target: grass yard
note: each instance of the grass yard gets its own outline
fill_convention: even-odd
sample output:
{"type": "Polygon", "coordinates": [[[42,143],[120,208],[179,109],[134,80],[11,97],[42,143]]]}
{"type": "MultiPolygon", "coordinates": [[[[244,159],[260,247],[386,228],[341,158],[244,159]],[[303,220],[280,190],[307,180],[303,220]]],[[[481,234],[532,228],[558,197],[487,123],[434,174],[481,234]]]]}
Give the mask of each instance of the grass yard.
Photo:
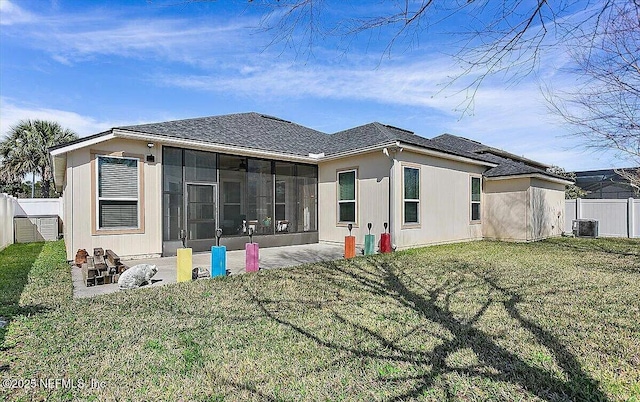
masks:
{"type": "Polygon", "coordinates": [[[64,260],[63,244],[15,245],[0,253],[0,314],[12,320],[3,334],[0,376],[4,379],[66,379],[84,383],[84,388],[38,385],[29,389],[0,389],[0,400],[249,400],[263,401],[312,400],[373,400],[640,401],[640,241],[556,239],[530,244],[479,242],[423,248],[383,256],[367,257],[138,290],[72,301],[70,279],[64,260]],[[92,378],[102,382],[98,388],[88,387],[92,378]]]}

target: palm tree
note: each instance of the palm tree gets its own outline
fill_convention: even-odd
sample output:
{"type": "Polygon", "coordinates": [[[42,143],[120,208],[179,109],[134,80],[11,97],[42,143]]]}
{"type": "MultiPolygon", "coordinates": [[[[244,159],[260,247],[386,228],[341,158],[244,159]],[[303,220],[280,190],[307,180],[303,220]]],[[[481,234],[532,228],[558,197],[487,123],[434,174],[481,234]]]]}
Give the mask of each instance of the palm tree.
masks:
{"type": "Polygon", "coordinates": [[[21,121],[10,129],[6,138],[0,142],[0,180],[7,182],[14,182],[22,180],[29,173],[40,175],[42,182],[42,196],[48,199],[52,178],[52,167],[48,149],[53,146],[61,144],[77,139],[77,135],[71,130],[62,128],[60,124],[56,122],[41,120],[28,120],[21,121]]]}

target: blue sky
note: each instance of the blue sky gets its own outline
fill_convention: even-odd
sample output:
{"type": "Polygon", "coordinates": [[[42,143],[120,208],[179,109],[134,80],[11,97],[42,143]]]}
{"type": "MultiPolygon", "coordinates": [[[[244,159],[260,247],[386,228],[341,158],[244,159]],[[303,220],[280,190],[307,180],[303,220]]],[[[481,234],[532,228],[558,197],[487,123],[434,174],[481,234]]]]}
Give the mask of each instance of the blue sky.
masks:
{"type": "MultiPolygon", "coordinates": [[[[520,155],[573,170],[621,167],[631,164],[608,153],[585,152],[575,138],[567,137],[568,129],[548,112],[539,86],[551,84],[555,90],[571,89],[575,78],[562,72],[567,59],[563,48],[542,60],[537,72],[515,82],[496,76],[485,81],[474,98],[473,114],[462,114],[458,107],[465,99],[462,82],[444,87],[461,67],[444,49],[451,48],[450,37],[434,29],[426,30],[416,42],[399,41],[388,54],[384,52],[390,37],[387,31],[359,35],[347,42],[332,38],[315,43],[312,56],[284,44],[269,45],[272,34],[257,29],[264,11],[244,0],[186,3],[176,0],[77,1],[71,0],[0,0],[0,129],[2,134],[22,118],[54,119],[84,137],[116,126],[251,111],[274,115],[328,133],[375,121],[408,129],[428,138],[446,132],[470,138],[520,155]]],[[[374,15],[381,2],[368,2],[368,12],[374,15]]],[[[357,12],[353,7],[333,10],[337,13],[357,12]]]]}

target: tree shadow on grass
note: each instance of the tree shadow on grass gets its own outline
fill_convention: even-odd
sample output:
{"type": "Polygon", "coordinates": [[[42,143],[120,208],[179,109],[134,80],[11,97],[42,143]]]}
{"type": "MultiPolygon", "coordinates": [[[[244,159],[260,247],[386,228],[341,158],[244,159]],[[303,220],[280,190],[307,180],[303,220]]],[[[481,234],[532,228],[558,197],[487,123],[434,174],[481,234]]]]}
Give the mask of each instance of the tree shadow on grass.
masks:
{"type": "Polygon", "coordinates": [[[587,238],[551,238],[540,242],[543,244],[550,244],[583,252],[598,252],[623,256],[631,256],[640,257],[640,239],[608,238],[599,238],[595,239],[587,238]]]}
{"type": "MultiPolygon", "coordinates": [[[[518,308],[523,296],[513,291],[500,287],[496,279],[485,273],[478,273],[466,266],[465,272],[471,271],[477,280],[477,285],[466,283],[464,279],[454,280],[448,279],[436,284],[428,284],[415,275],[407,275],[384,258],[368,258],[366,264],[328,262],[323,264],[326,269],[316,273],[316,285],[308,278],[308,286],[320,286],[330,290],[341,289],[355,298],[381,298],[386,301],[391,301],[419,320],[412,327],[403,321],[403,335],[391,337],[360,322],[342,308],[326,310],[326,314],[332,314],[332,325],[357,331],[366,341],[357,343],[342,342],[311,326],[299,323],[294,316],[289,315],[279,302],[245,286],[245,290],[264,316],[300,334],[321,346],[346,355],[381,362],[393,362],[414,367],[419,374],[402,375],[383,381],[399,383],[411,383],[410,389],[396,392],[389,400],[404,400],[418,397],[436,386],[442,387],[442,377],[456,374],[495,383],[508,383],[544,400],[566,400],[607,401],[607,397],[599,390],[598,383],[585,372],[576,358],[554,335],[522,315],[518,308]],[[552,354],[564,378],[533,364],[499,343],[495,336],[479,328],[478,321],[495,305],[501,306],[508,316],[552,354]],[[463,291],[473,288],[488,290],[486,300],[464,318],[452,308],[452,299],[463,291]],[[430,351],[402,341],[423,326],[434,324],[450,335],[429,334],[438,340],[430,351]],[[471,350],[477,358],[477,363],[463,366],[452,364],[450,360],[454,353],[471,350]],[[371,344],[381,345],[371,349],[371,344]]],[[[382,309],[375,312],[391,325],[399,325],[382,309]]],[[[457,390],[447,387],[444,391],[448,398],[454,398],[457,390]]],[[[465,267],[465,263],[455,262],[458,267],[465,267]]],[[[296,280],[305,281],[301,274],[296,280]]]]}
{"type": "MultiPolygon", "coordinates": [[[[8,350],[4,344],[5,337],[9,326],[12,320],[17,316],[34,314],[46,310],[41,306],[20,306],[20,299],[24,289],[28,283],[29,273],[33,265],[45,244],[43,243],[33,243],[29,244],[21,244],[11,245],[5,249],[0,254],[0,317],[7,321],[5,327],[0,329],[0,351],[8,350]]],[[[9,369],[5,363],[0,361],[0,372],[9,369]]]]}

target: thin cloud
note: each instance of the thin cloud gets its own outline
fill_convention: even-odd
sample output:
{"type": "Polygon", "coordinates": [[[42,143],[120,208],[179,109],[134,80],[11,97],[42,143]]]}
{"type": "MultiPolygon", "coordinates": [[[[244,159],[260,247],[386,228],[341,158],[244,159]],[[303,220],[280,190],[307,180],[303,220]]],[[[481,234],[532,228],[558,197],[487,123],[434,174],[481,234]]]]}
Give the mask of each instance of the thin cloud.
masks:
{"type": "Polygon", "coordinates": [[[143,59],[154,58],[201,66],[226,60],[226,54],[247,51],[247,46],[243,36],[247,36],[248,32],[246,28],[253,21],[247,18],[240,18],[233,21],[219,21],[194,18],[173,19],[161,18],[119,18],[119,14],[108,11],[97,13],[71,14],[57,15],[52,17],[25,12],[9,2],[7,8],[3,1],[2,21],[4,25],[6,8],[8,23],[31,22],[31,25],[7,29],[2,33],[8,37],[19,38],[21,42],[48,53],[54,60],[64,64],[89,60],[102,56],[118,56],[126,58],[143,59]]]}
{"type": "Polygon", "coordinates": [[[61,124],[62,127],[70,129],[77,133],[81,137],[101,132],[113,127],[132,123],[128,122],[108,121],[101,121],[92,117],[79,114],[75,112],[29,105],[17,105],[10,100],[5,98],[0,98],[0,136],[6,135],[11,128],[16,125],[22,120],[31,119],[37,119],[55,121],[61,124]]]}
{"type": "Polygon", "coordinates": [[[8,26],[29,23],[36,19],[35,15],[21,8],[9,0],[2,0],[0,3],[0,25],[8,26]]]}

